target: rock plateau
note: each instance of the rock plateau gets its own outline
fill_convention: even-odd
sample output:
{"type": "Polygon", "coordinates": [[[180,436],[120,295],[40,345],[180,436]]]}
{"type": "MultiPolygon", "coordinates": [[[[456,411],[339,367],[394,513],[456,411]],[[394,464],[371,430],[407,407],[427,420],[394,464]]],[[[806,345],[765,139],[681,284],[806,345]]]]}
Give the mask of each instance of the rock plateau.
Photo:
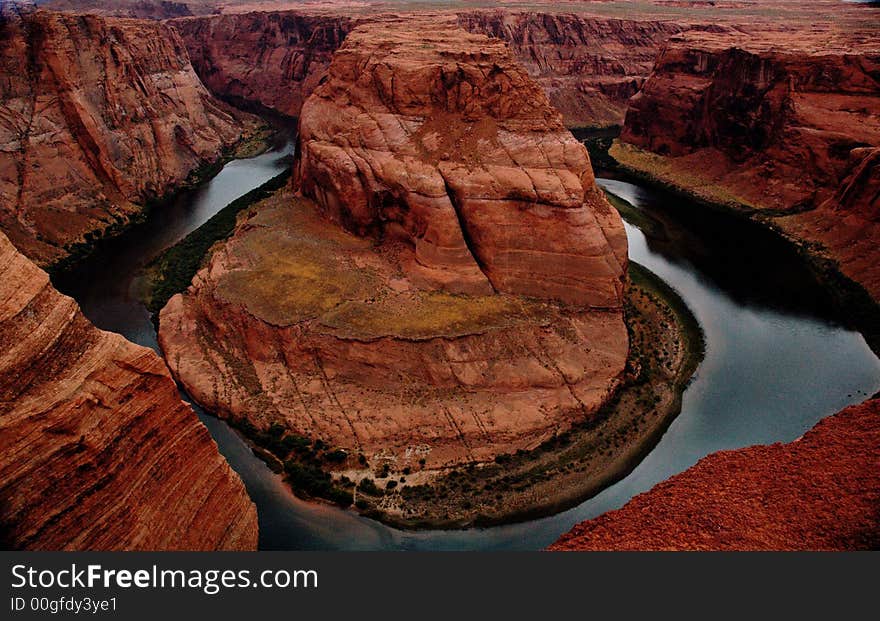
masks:
{"type": "Polygon", "coordinates": [[[565,129],[560,115],[501,42],[459,30],[451,19],[360,25],[333,58],[327,77],[302,108],[295,175],[301,195],[277,194],[242,218],[232,239],[215,252],[186,294],[174,296],[160,315],[160,340],[172,370],[198,402],[229,417],[242,417],[261,428],[279,422],[297,432],[364,455],[371,465],[384,462],[432,468],[493,459],[498,454],[534,446],[594,412],[612,394],[623,372],[629,346],[621,309],[626,266],[626,241],[621,221],[596,188],[586,150],[565,129]]]}

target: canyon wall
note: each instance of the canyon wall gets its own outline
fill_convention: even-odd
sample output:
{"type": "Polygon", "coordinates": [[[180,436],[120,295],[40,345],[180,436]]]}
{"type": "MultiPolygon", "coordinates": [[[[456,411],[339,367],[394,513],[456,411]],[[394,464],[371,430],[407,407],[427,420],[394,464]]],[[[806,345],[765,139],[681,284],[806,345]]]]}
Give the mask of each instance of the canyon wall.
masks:
{"type": "Polygon", "coordinates": [[[185,47],[174,31],[156,22],[69,15],[38,11],[18,17],[12,15],[0,21],[0,228],[20,250],[43,266],[67,257],[78,244],[87,243],[123,225],[142,212],[144,204],[185,183],[201,166],[217,161],[223,151],[238,142],[256,120],[212,98],[191,67],[185,47]]]}
{"type": "Polygon", "coordinates": [[[303,103],[324,76],[333,53],[358,21],[341,15],[312,15],[291,11],[236,14],[176,20],[168,23],[182,36],[195,69],[207,87],[220,97],[270,109],[289,116],[298,116],[303,103]]]}
{"type": "MultiPolygon", "coordinates": [[[[568,126],[608,126],[622,123],[627,99],[636,92],[650,71],[660,46],[669,36],[691,27],[660,20],[621,20],[576,15],[500,10],[464,11],[456,15],[460,26],[471,32],[506,40],[521,65],[546,90],[554,107],[561,111],[568,126]]],[[[214,94],[261,105],[291,116],[298,116],[302,104],[325,75],[332,54],[357,24],[387,20],[389,16],[361,14],[351,18],[342,14],[312,14],[290,11],[233,14],[176,20],[169,23],[182,34],[197,72],[214,94]]]]}
{"type": "Polygon", "coordinates": [[[711,454],[684,472],[633,498],[622,508],[577,525],[550,547],[555,550],[830,550],[877,549],[880,541],[880,400],[874,399],[824,419],[793,443],[751,447],[711,454]]]}
{"type": "Polygon", "coordinates": [[[606,126],[622,124],[628,99],[635,94],[651,71],[657,53],[667,38],[691,27],[670,21],[596,18],[570,13],[521,12],[500,9],[492,11],[476,11],[459,13],[459,24],[471,32],[487,34],[507,42],[519,61],[547,93],[553,106],[562,112],[568,126],[606,126]]]}
{"type": "Polygon", "coordinates": [[[118,335],[98,330],[82,315],[75,301],[55,291],[46,274],[25,257],[0,232],[0,539],[5,549],[138,550],[169,550],[255,549],[257,541],[257,513],[240,480],[219,453],[208,432],[181,398],[162,360],[150,350],[133,344],[118,335]]]}
{"type": "Polygon", "coordinates": [[[880,52],[860,47],[829,47],[817,42],[754,37],[739,39],[728,36],[690,33],[670,40],[641,92],[631,99],[620,141],[611,152],[623,164],[706,199],[757,212],[763,217],[773,217],[773,223],[797,238],[823,245],[845,274],[863,284],[876,299],[880,298],[880,261],[876,261],[877,223],[880,201],[875,191],[877,152],[880,141],[880,52]]]}
{"type": "Polygon", "coordinates": [[[300,197],[283,191],[243,215],[232,238],[216,251],[185,294],[174,296],[160,314],[160,341],[172,371],[197,401],[226,417],[246,420],[261,430],[273,423],[347,451],[346,468],[366,470],[390,463],[395,469],[432,470],[493,459],[500,454],[533,447],[592,414],[611,397],[622,377],[629,346],[622,312],[627,250],[622,222],[595,186],[587,152],[567,131],[538,85],[517,65],[504,43],[458,29],[453,19],[419,19],[358,26],[335,55],[326,78],[302,107],[295,174],[300,197]]]}

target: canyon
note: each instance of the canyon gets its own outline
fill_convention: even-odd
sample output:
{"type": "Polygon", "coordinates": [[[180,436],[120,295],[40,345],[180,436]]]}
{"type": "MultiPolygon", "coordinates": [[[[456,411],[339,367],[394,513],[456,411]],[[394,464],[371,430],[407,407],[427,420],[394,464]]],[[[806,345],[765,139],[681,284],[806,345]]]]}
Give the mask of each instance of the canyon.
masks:
{"type": "Polygon", "coordinates": [[[880,496],[880,401],[873,399],[825,418],[795,442],[719,452],[702,459],[696,465],[630,500],[624,507],[576,526],[550,547],[554,550],[871,550],[880,544],[876,514],[880,496]]]}
{"type": "MultiPolygon", "coordinates": [[[[256,510],[157,355],[93,326],[39,269],[63,266],[138,219],[161,199],[208,176],[262,131],[262,121],[238,108],[300,118],[294,184],[242,213],[232,237],[217,246],[185,293],[174,297],[160,315],[160,341],[169,369],[198,403],[240,427],[317,439],[337,458],[333,476],[357,478],[391,470],[418,486],[447,468],[482,463],[542,446],[600,411],[626,379],[629,342],[624,318],[628,244],[619,218],[596,186],[588,154],[565,128],[623,126],[611,154],[629,173],[758,220],[880,299],[880,264],[876,255],[880,201],[880,57],[876,27],[858,7],[782,1],[737,7],[647,2],[636,15],[599,2],[564,13],[556,7],[472,8],[401,15],[395,2],[270,11],[255,3],[165,2],[111,3],[93,10],[161,21],[34,11],[3,14],[0,25],[0,350],[0,526],[6,547],[37,549],[251,549],[257,545],[256,510]]],[[[575,527],[553,549],[760,549],[876,547],[877,405],[872,400],[828,418],[795,443],[717,453],[612,513],[575,527]]],[[[58,0],[60,8],[83,9],[76,0],[58,0]]]]}
{"type": "MultiPolygon", "coordinates": [[[[552,105],[562,113],[568,126],[607,126],[622,124],[627,99],[635,94],[650,71],[658,49],[669,36],[695,26],[666,21],[614,19],[575,15],[503,10],[465,11],[453,14],[461,27],[473,33],[488,35],[507,42],[519,62],[548,95],[552,105]]],[[[182,36],[197,73],[213,93],[229,100],[264,107],[293,117],[298,116],[303,103],[324,76],[332,55],[355,25],[386,20],[390,16],[299,11],[236,13],[168,21],[182,36]]]]}
{"type": "Polygon", "coordinates": [[[255,549],[257,540],[257,513],[240,480],[219,453],[206,428],[182,400],[162,360],[150,350],[133,344],[118,335],[96,329],[81,313],[75,301],[55,291],[46,273],[21,254],[0,232],[0,536],[4,549],[84,550],[178,550],[255,549]]]}
{"type": "Polygon", "coordinates": [[[610,151],[624,166],[706,200],[751,214],[833,261],[846,276],[862,285],[876,301],[880,296],[880,264],[875,259],[880,209],[878,154],[880,140],[880,48],[866,41],[819,41],[807,36],[794,41],[766,33],[751,37],[691,33],[671,38],[640,93],[631,99],[620,141],[610,151]]]}
{"type": "Polygon", "coordinates": [[[257,131],[261,122],[212,98],[192,69],[184,45],[174,31],[158,22],[70,15],[37,11],[5,14],[0,21],[0,177],[0,228],[21,251],[42,266],[52,266],[89,247],[100,237],[113,234],[143,214],[146,205],[195,180],[202,170],[217,162],[244,137],[257,131]]]}
{"type": "Polygon", "coordinates": [[[275,424],[345,452],[343,468],[351,477],[384,467],[418,472],[492,460],[500,454],[533,447],[595,412],[611,395],[622,378],[628,350],[622,311],[626,266],[626,240],[621,220],[596,187],[586,149],[573,138],[539,86],[530,79],[502,42],[460,30],[452,19],[404,20],[356,27],[333,57],[327,76],[302,107],[294,173],[297,196],[288,191],[273,196],[242,215],[232,239],[216,249],[187,292],[173,297],[160,314],[160,341],[173,373],[199,403],[233,420],[244,419],[262,430],[275,424]]]}

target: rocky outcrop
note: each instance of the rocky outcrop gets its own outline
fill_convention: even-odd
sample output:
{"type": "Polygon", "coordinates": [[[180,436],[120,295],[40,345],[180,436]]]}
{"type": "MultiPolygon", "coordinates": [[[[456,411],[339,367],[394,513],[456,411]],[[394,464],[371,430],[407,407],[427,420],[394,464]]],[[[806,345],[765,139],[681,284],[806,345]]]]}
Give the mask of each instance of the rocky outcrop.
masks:
{"type": "MultiPolygon", "coordinates": [[[[569,126],[600,126],[621,124],[628,98],[636,92],[651,69],[656,54],[667,37],[688,27],[666,21],[609,19],[568,14],[511,11],[502,9],[458,12],[458,24],[473,33],[484,34],[506,41],[528,74],[542,86],[569,126]]],[[[170,22],[182,35],[199,76],[213,92],[225,98],[257,104],[291,116],[298,116],[303,103],[325,75],[332,54],[356,25],[385,20],[387,16],[366,15],[346,16],[343,12],[312,14],[290,11],[245,13],[177,20],[170,22]]]]}
{"type": "Polygon", "coordinates": [[[245,419],[260,429],[274,423],[348,451],[355,469],[390,463],[397,468],[430,469],[491,460],[499,454],[532,447],[594,413],[612,394],[622,375],[629,347],[621,309],[627,247],[621,221],[596,190],[585,149],[571,137],[541,90],[514,61],[504,44],[459,30],[449,20],[434,20],[358,27],[335,56],[326,79],[302,108],[296,177],[305,198],[286,192],[266,201],[241,220],[232,239],[216,251],[186,294],[173,297],[160,316],[160,342],[172,371],[196,400],[224,416],[245,419]]]}
{"type": "Polygon", "coordinates": [[[555,108],[562,112],[568,126],[605,126],[622,124],[628,99],[638,91],[651,70],[658,51],[669,37],[691,27],[670,21],[609,19],[567,13],[522,12],[499,9],[491,11],[462,12],[458,17],[459,23],[471,32],[486,34],[506,41],[529,75],[544,88],[555,108]]]}
{"type": "Polygon", "coordinates": [[[20,250],[40,264],[48,265],[66,257],[77,244],[88,242],[124,224],[141,212],[145,203],[184,183],[200,167],[218,160],[223,150],[236,143],[253,120],[212,98],[191,68],[185,48],[176,33],[159,23],[60,14],[38,11],[0,23],[0,227],[20,250]]]}
{"type": "Polygon", "coordinates": [[[631,100],[620,142],[611,152],[624,164],[707,199],[760,212],[764,216],[786,215],[774,223],[799,238],[825,246],[846,275],[865,285],[877,300],[880,295],[880,264],[872,250],[866,266],[862,251],[875,247],[878,195],[870,189],[876,158],[873,154],[880,145],[880,53],[862,47],[838,48],[807,41],[798,48],[796,41],[762,37],[698,36],[691,34],[673,39],[660,56],[643,90],[631,100]],[[851,242],[861,239],[857,252],[851,242]],[[838,228],[832,222],[847,222],[838,228]]]}
{"type": "Polygon", "coordinates": [[[793,443],[751,447],[709,455],[693,467],[629,501],[623,508],[575,526],[550,548],[557,550],[830,550],[877,549],[880,541],[880,401],[874,399],[826,418],[793,443]]]}
{"type": "Polygon", "coordinates": [[[436,23],[410,21],[357,28],[334,57],[326,81],[302,107],[295,178],[303,194],[316,200],[328,215],[358,235],[399,236],[414,246],[414,261],[408,271],[430,285],[452,292],[487,294],[494,291],[554,299],[575,305],[608,308],[621,308],[627,244],[620,220],[596,186],[586,149],[572,137],[538,85],[519,66],[503,43],[448,27],[438,35],[430,30],[436,23]]]}
{"type": "Polygon", "coordinates": [[[339,48],[345,37],[356,24],[356,20],[342,15],[312,15],[291,11],[246,13],[176,20],[170,23],[180,34],[187,47],[193,66],[205,84],[214,93],[229,100],[270,109],[289,116],[298,116],[303,103],[324,76],[334,51],[339,48]]]}
{"type": "Polygon", "coordinates": [[[256,548],[257,514],[238,476],[229,468],[207,431],[190,408],[184,404],[162,360],[151,351],[90,325],[73,300],[55,291],[46,274],[27,259],[0,232],[0,538],[5,549],[140,550],[175,549],[199,550],[256,548]]]}

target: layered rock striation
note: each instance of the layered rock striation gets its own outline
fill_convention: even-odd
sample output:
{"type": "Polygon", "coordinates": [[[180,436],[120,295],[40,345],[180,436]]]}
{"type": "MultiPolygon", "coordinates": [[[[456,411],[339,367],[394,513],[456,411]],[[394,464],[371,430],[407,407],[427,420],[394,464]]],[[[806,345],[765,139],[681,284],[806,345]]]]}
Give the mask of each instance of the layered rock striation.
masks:
{"type": "Polygon", "coordinates": [[[181,36],[187,47],[193,66],[204,83],[214,93],[228,100],[268,109],[292,117],[297,117],[304,102],[325,75],[333,54],[341,45],[345,37],[361,18],[352,18],[341,15],[313,15],[292,11],[269,11],[175,20],[169,23],[181,36]]]}
{"type": "Polygon", "coordinates": [[[43,266],[68,257],[78,244],[87,243],[129,222],[150,201],[185,183],[200,168],[218,160],[223,150],[237,143],[255,120],[212,98],[191,67],[184,45],[174,31],[156,22],[69,15],[39,11],[0,20],[0,227],[20,250],[43,266]]]}
{"type": "Polygon", "coordinates": [[[650,73],[659,50],[669,37],[693,27],[686,23],[652,19],[613,19],[567,13],[516,11],[498,9],[466,12],[458,14],[458,22],[469,31],[486,34],[506,41],[519,61],[533,79],[545,89],[553,106],[561,112],[568,126],[609,126],[622,124],[628,99],[638,91],[650,73]]]}
{"type": "MultiPolygon", "coordinates": [[[[627,99],[637,91],[650,72],[658,50],[668,37],[693,26],[662,20],[625,20],[591,16],[497,9],[450,13],[465,30],[504,40],[530,76],[542,86],[569,126],[602,126],[622,124],[627,99]]],[[[326,73],[333,52],[341,46],[347,34],[359,24],[395,19],[389,16],[365,14],[345,15],[342,11],[309,14],[297,11],[269,11],[175,20],[169,23],[183,36],[198,75],[213,92],[225,98],[266,107],[290,116],[298,116],[302,105],[326,73]]]]}
{"type": "Polygon", "coordinates": [[[878,238],[876,223],[880,200],[875,190],[877,153],[880,142],[880,53],[864,46],[831,46],[808,40],[799,42],[778,37],[739,37],[690,33],[673,39],[659,56],[652,75],[630,103],[620,143],[611,152],[626,165],[706,199],[757,212],[797,238],[824,246],[846,275],[866,286],[876,300],[880,295],[880,273],[873,249],[878,238]]]}
{"type": "Polygon", "coordinates": [[[357,27],[334,57],[326,80],[302,107],[296,177],[302,196],[281,192],[242,217],[233,238],[214,253],[187,293],[173,297],[160,316],[160,341],[171,369],[197,401],[225,416],[249,421],[260,429],[275,423],[365,458],[364,468],[387,462],[397,468],[432,469],[494,459],[499,454],[532,447],[594,413],[611,395],[621,379],[629,347],[621,310],[627,246],[620,219],[596,189],[585,149],[570,136],[542,91],[513,60],[505,44],[459,30],[448,20],[357,27]]]}
{"type": "Polygon", "coordinates": [[[125,341],[121,336],[98,330],[81,314],[76,303],[53,289],[46,274],[24,256],[0,232],[0,538],[5,549],[99,550],[168,550],[255,549],[257,541],[257,513],[240,480],[219,453],[216,445],[191,409],[183,403],[165,365],[152,351],[125,341]]]}
{"type": "Polygon", "coordinates": [[[398,236],[414,247],[414,263],[409,270],[429,284],[452,292],[487,294],[493,291],[553,299],[580,306],[621,308],[627,242],[620,221],[596,186],[587,152],[564,127],[561,115],[551,107],[545,94],[512,57],[504,43],[450,28],[435,35],[430,21],[357,28],[334,58],[326,81],[305,104],[302,111],[295,178],[303,194],[314,199],[330,217],[358,235],[398,236]]]}
{"type": "Polygon", "coordinates": [[[876,549],[880,542],[880,401],[874,399],[822,420],[801,438],[791,443],[751,447],[709,455],[694,466],[632,499],[622,508],[576,526],[550,547],[559,550],[830,550],[876,549]]]}

